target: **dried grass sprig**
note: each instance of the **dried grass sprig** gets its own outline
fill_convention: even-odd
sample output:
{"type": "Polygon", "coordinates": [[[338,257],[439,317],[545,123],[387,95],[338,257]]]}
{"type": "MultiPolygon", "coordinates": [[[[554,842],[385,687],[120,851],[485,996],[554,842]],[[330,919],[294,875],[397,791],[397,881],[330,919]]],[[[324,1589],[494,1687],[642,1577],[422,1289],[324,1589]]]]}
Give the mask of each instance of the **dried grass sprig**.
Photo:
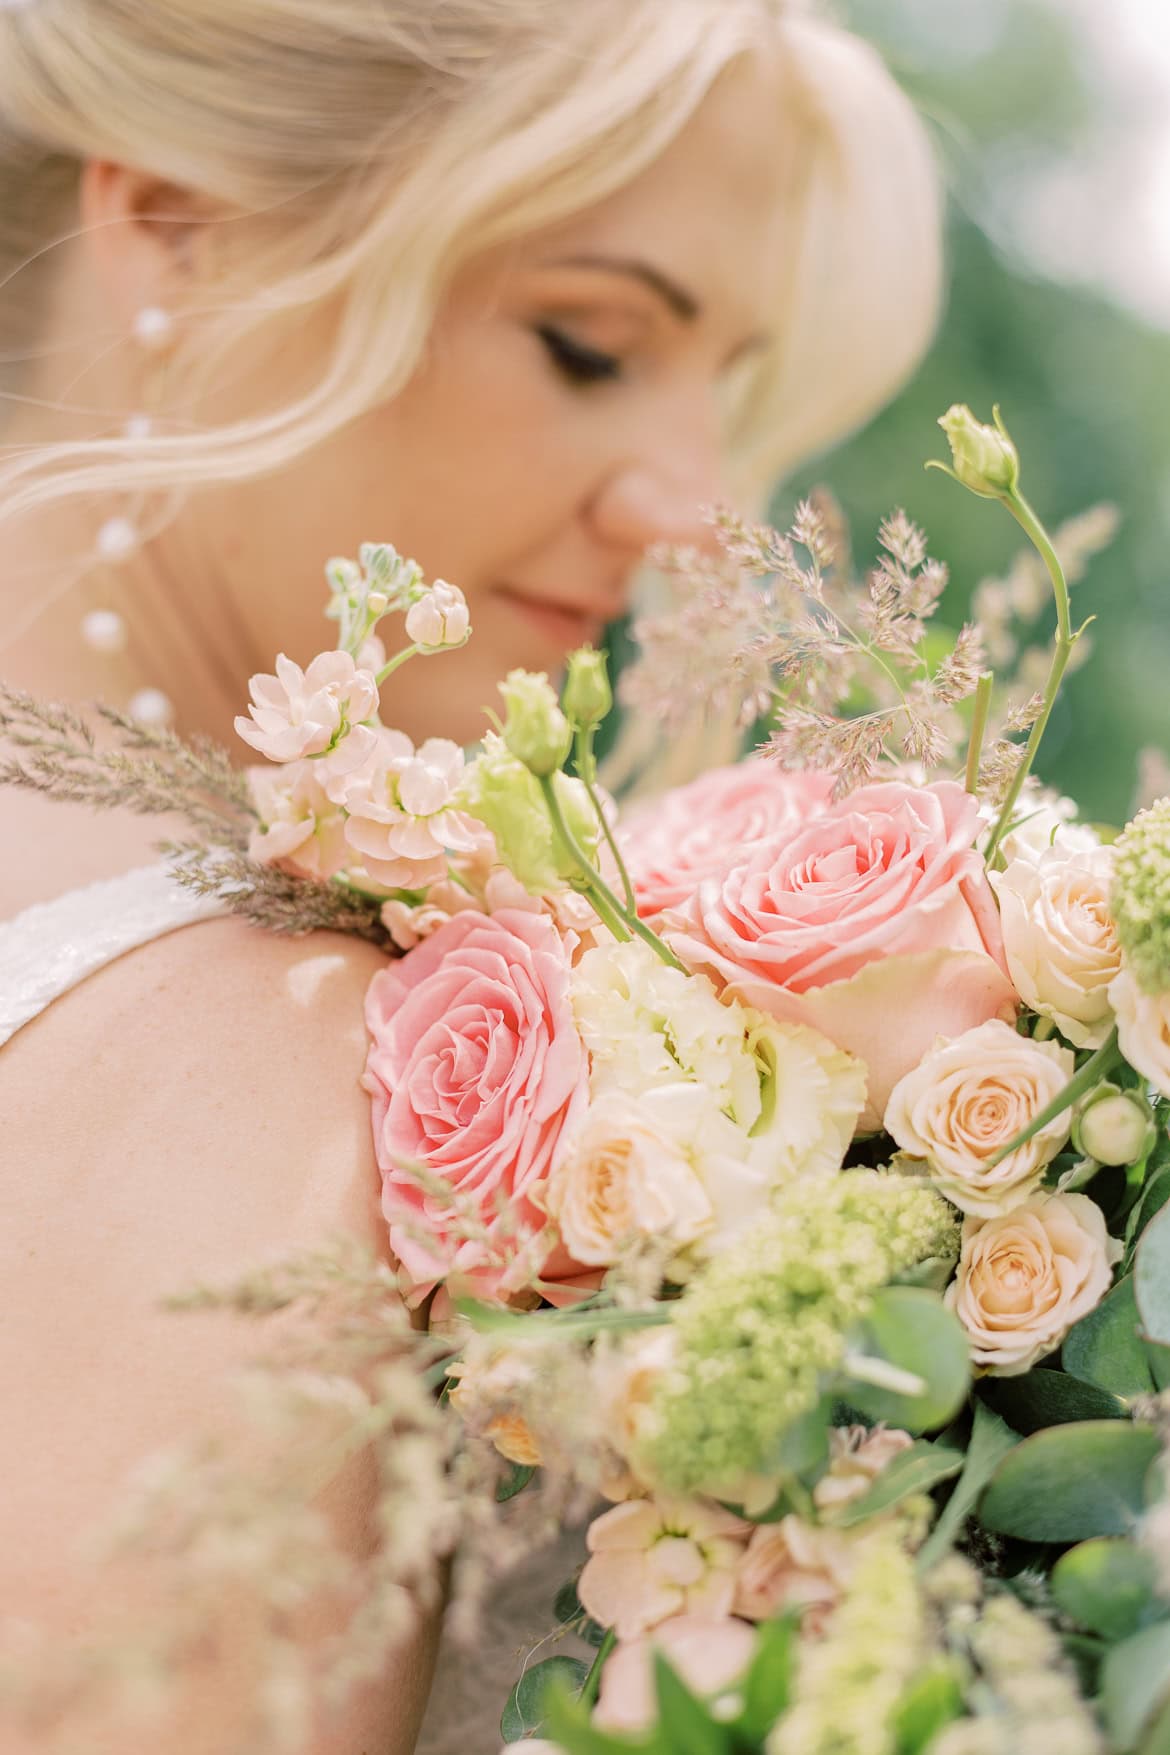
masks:
{"type": "Polygon", "coordinates": [[[259,927],[282,935],[301,936],[321,929],[349,933],[384,948],[391,955],[400,955],[380,919],[380,902],[337,882],[326,883],[253,859],[240,849],[192,842],[162,842],[159,849],[169,858],[175,882],[198,896],[218,898],[230,912],[259,927]]]}

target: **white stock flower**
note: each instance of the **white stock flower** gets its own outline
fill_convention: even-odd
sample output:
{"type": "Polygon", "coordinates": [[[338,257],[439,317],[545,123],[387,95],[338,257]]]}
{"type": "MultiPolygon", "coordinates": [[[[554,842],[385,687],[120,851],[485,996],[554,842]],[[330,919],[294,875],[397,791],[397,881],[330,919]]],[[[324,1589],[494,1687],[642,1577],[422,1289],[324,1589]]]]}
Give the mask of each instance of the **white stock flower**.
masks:
{"type": "Polygon", "coordinates": [[[1053,1041],[1038,1042],[1021,1036],[1009,1025],[995,1018],[935,1048],[893,1088],[883,1125],[903,1150],[925,1160],[932,1180],[944,1195],[965,1213],[993,1217],[1025,1202],[1068,1137],[1073,1114],[1069,1109],[996,1164],[994,1157],[1048,1105],[1071,1079],[1076,1066],[1073,1052],[1053,1041]]]}
{"type": "Polygon", "coordinates": [[[329,795],[349,812],[345,830],[347,841],[361,855],[363,867],[376,882],[395,888],[421,889],[447,875],[447,850],[472,851],[477,843],[477,830],[457,806],[465,762],[460,747],[448,739],[431,738],[417,749],[401,731],[379,729],[372,749],[360,767],[328,781],[329,795]]]}
{"type": "MultiPolygon", "coordinates": [[[[1100,838],[1090,826],[1077,821],[1077,807],[1073,800],[1059,794],[1029,776],[1016,807],[1017,823],[1003,839],[1001,850],[1006,860],[1037,858],[1053,846],[1072,852],[1088,852],[1100,845],[1100,838]]],[[[998,812],[988,811],[988,832],[998,812]]]]}
{"type": "Polygon", "coordinates": [[[1059,1345],[1073,1324],[1094,1309],[1110,1288],[1113,1266],[1122,1254],[1122,1246],[1109,1236],[1100,1208],[1087,1196],[1076,1193],[1036,1194],[1016,1210],[988,1219],[965,1219],[957,1274],[945,1297],[969,1335],[974,1363],[992,1375],[1018,1375],[1059,1345]]]}
{"type": "Polygon", "coordinates": [[[1111,984],[1109,996],[1116,1015],[1121,1052],[1132,1067],[1150,1082],[1163,1096],[1170,1097],[1170,991],[1151,994],[1144,991],[1131,970],[1124,967],[1111,984]]]}
{"type": "Polygon", "coordinates": [[[1032,857],[1013,859],[1003,873],[988,873],[999,902],[1008,968],[1017,991],[1028,1006],[1052,1020],[1065,1037],[1079,1048],[1100,1048],[1110,1031],[1112,1016],[1108,986],[1120,970],[1122,955],[1108,906],[1113,869],[1113,849],[1102,846],[1079,850],[1059,843],[1032,857]]]}
{"type": "Polygon", "coordinates": [[[405,621],[407,637],[426,652],[461,646],[469,636],[470,627],[468,607],[463,593],[459,588],[437,578],[429,588],[408,610],[405,621]]]}
{"type": "Polygon", "coordinates": [[[238,735],[270,760],[283,763],[320,755],[334,748],[348,729],[371,717],[378,705],[378,686],[372,672],[358,668],[349,653],[334,651],[318,654],[305,670],[281,653],[276,660],[276,675],[258,674],[250,678],[250,719],[239,715],[234,722],[238,735]]]}
{"type": "Polygon", "coordinates": [[[249,837],[248,856],[265,863],[285,862],[301,873],[325,880],[344,868],[350,853],[344,834],[345,821],[342,811],[328,796],[320,781],[319,764],[308,760],[275,768],[254,767],[248,770],[249,788],[261,822],[249,837]]]}

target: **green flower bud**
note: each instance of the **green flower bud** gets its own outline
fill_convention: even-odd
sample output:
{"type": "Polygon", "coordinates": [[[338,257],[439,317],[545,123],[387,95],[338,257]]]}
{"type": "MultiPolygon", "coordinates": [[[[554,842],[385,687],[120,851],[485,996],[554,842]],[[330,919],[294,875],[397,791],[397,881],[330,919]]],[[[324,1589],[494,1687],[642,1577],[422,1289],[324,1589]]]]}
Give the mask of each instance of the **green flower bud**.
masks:
{"type": "Polygon", "coordinates": [[[946,434],[951,448],[954,473],[963,484],[975,493],[989,497],[999,497],[1015,492],[1019,479],[1019,455],[1001,421],[998,408],[994,409],[995,426],[989,426],[976,420],[967,405],[953,405],[938,422],[946,434]]]}
{"type": "Polygon", "coordinates": [[[507,707],[502,736],[507,749],[537,778],[547,777],[561,768],[569,753],[572,741],[571,729],[545,673],[532,673],[516,668],[499,687],[507,707]]]}
{"type": "MultiPolygon", "coordinates": [[[[479,754],[466,771],[462,807],[493,832],[501,860],[531,893],[538,894],[566,887],[579,871],[555,831],[538,780],[505,746],[501,737],[489,733],[479,754]]],[[[592,860],[597,856],[598,822],[582,783],[558,771],[552,780],[563,815],[578,843],[592,860]]]]}
{"type": "Polygon", "coordinates": [[[1139,1161],[1153,1148],[1157,1135],[1156,1120],[1144,1094],[1132,1089],[1124,1090],[1109,1081],[1103,1081],[1082,1101],[1072,1131],[1072,1141],[1076,1150],[1104,1165],[1123,1166],[1139,1161]]]}
{"type": "Polygon", "coordinates": [[[589,647],[583,647],[572,653],[568,660],[566,684],[562,696],[563,710],[574,729],[587,730],[601,723],[612,709],[613,697],[608,675],[606,654],[589,647]]]}

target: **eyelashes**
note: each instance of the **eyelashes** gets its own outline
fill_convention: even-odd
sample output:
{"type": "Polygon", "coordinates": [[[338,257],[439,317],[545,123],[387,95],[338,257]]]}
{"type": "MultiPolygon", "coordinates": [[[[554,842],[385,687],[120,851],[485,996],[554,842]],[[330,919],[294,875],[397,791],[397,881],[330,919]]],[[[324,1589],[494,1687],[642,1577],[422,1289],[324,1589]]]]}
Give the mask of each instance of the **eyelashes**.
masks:
{"type": "Polygon", "coordinates": [[[538,325],[535,331],[553,363],[566,380],[575,385],[581,386],[615,381],[621,378],[622,362],[613,355],[588,347],[551,325],[538,325]]]}

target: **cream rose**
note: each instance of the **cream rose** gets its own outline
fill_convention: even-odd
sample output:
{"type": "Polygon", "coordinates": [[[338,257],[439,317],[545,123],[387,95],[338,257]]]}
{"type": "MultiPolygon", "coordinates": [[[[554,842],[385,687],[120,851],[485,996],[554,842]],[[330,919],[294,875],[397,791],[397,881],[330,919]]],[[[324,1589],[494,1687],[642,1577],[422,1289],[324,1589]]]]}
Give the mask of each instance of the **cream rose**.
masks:
{"type": "Polygon", "coordinates": [[[1170,1097],[1170,991],[1151,995],[1143,990],[1131,970],[1123,968],[1111,985],[1109,997],[1116,1014],[1120,1048],[1127,1061],[1164,1096],[1170,1097]]]}
{"type": "Polygon", "coordinates": [[[884,1126],[903,1150],[926,1161],[928,1172],[942,1193],[964,1212],[989,1218],[1024,1203],[1069,1136],[1072,1110],[1063,1113],[997,1164],[995,1156],[1055,1098],[1073,1075],[1076,1061],[1072,1051],[1053,1041],[1038,1042],[1019,1035],[1009,1024],[993,1019],[937,1047],[895,1086],[885,1112],[884,1126]]]}
{"type": "Polygon", "coordinates": [[[1108,906],[1113,867],[1113,849],[1101,846],[1085,849],[1056,845],[1034,857],[1014,859],[1003,873],[988,874],[999,901],[1006,957],[1012,980],[1025,1003],[1054,1022],[1066,1038],[1080,1048],[1102,1046],[1112,1023],[1108,988],[1121,967],[1120,948],[1108,906]]]}
{"type": "Polygon", "coordinates": [[[965,1220],[959,1267],[945,1297],[971,1339],[973,1362],[991,1375],[1019,1375],[1060,1344],[1068,1330],[1099,1303],[1111,1285],[1112,1267],[1122,1254],[1122,1246],[1109,1236],[1100,1208],[1084,1194],[1038,1194],[1010,1213],[988,1219],[965,1220]]]}
{"type": "Polygon", "coordinates": [[[568,1142],[551,1176],[546,1198],[548,1214],[557,1222],[563,1243],[575,1261],[588,1267],[612,1264],[628,1242],[654,1237],[682,1247],[698,1238],[713,1222],[712,1202],[687,1156],[647,1115],[648,1104],[611,1090],[595,1100],[568,1142]]]}

